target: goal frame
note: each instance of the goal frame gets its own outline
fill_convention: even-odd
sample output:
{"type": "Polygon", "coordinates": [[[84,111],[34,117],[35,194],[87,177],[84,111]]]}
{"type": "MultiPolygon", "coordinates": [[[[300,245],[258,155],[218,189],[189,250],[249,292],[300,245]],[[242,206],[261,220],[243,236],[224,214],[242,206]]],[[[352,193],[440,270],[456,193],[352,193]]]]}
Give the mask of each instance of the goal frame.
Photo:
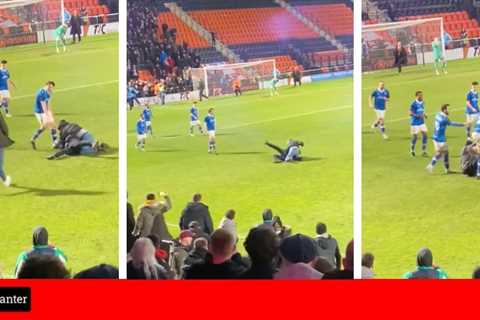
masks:
{"type": "Polygon", "coordinates": [[[276,59],[265,59],[261,60],[257,60],[248,62],[233,63],[219,64],[214,64],[206,65],[202,67],[193,69],[202,69],[203,78],[205,86],[205,92],[208,97],[210,96],[210,91],[208,79],[208,71],[219,70],[225,70],[245,67],[258,65],[266,63],[273,63],[273,70],[275,70],[278,75],[278,70],[276,66],[276,59]]]}

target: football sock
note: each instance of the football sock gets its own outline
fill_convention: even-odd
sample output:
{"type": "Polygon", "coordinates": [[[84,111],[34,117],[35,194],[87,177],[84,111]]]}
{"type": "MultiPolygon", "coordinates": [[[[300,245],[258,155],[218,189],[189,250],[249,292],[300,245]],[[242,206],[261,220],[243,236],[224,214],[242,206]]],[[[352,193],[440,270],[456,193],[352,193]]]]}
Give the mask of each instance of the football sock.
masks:
{"type": "Polygon", "coordinates": [[[445,169],[449,170],[449,152],[447,151],[444,156],[444,161],[445,169]]]}
{"type": "Polygon", "coordinates": [[[43,132],[46,129],[40,128],[38,129],[37,129],[32,137],[32,141],[36,140],[43,132]]]}
{"type": "Polygon", "coordinates": [[[423,135],[422,138],[422,151],[425,152],[427,147],[427,142],[428,140],[427,135],[423,135]]]}
{"type": "Polygon", "coordinates": [[[431,165],[434,166],[438,161],[441,157],[442,156],[438,154],[434,156],[431,161],[431,165]]]}
{"type": "Polygon", "coordinates": [[[51,129],[50,132],[52,142],[55,143],[57,140],[57,130],[55,129],[51,129]]]}
{"type": "Polygon", "coordinates": [[[416,144],[417,140],[417,136],[415,135],[413,135],[411,142],[411,151],[414,151],[415,149],[416,144]]]}

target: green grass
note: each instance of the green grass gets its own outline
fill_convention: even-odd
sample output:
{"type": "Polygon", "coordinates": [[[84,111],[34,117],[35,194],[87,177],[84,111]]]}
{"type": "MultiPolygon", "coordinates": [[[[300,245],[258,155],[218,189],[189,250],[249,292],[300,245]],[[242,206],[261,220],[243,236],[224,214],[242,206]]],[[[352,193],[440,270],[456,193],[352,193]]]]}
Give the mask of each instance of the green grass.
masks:
{"type": "Polygon", "coordinates": [[[32,229],[41,224],[49,230],[50,241],[63,250],[69,259],[68,266],[73,273],[102,262],[118,265],[118,169],[116,152],[97,158],[78,157],[55,161],[48,161],[44,159],[51,151],[50,134],[44,133],[38,141],[38,151],[33,151],[29,143],[31,136],[38,125],[33,114],[34,93],[48,80],[56,81],[56,89],[51,101],[57,122],[63,118],[84,126],[98,138],[118,149],[118,43],[117,34],[86,38],[79,44],[69,46],[67,53],[57,55],[52,44],[33,45],[3,49],[0,57],[8,60],[11,76],[17,87],[12,90],[11,112],[15,117],[7,119],[12,139],[16,141],[15,145],[6,150],[6,172],[12,176],[14,185],[9,190],[0,185],[0,210],[1,214],[0,233],[0,263],[4,275],[12,276],[17,255],[31,246],[32,229]]]}
{"type": "MultiPolygon", "coordinates": [[[[435,263],[443,268],[451,277],[460,278],[470,277],[475,266],[480,265],[480,258],[478,254],[480,235],[478,231],[480,206],[476,192],[478,181],[459,174],[444,175],[443,170],[443,162],[438,163],[433,174],[427,173],[425,169],[430,159],[419,156],[412,158],[409,153],[410,136],[408,114],[416,90],[423,90],[427,112],[430,116],[426,123],[432,135],[434,115],[438,112],[441,104],[449,102],[451,119],[455,121],[465,122],[464,114],[466,95],[472,81],[480,78],[477,60],[449,62],[448,75],[435,76],[432,65],[408,67],[401,76],[392,70],[364,75],[363,82],[363,250],[371,252],[376,256],[375,271],[380,278],[397,278],[415,268],[417,251],[422,247],[429,247],[433,251],[435,263]],[[368,98],[380,80],[384,81],[391,94],[391,100],[386,120],[386,125],[390,139],[384,142],[380,135],[371,131],[370,126],[374,119],[374,113],[368,106],[368,98]]],[[[467,136],[464,128],[448,127],[447,133],[452,169],[459,172],[459,154],[467,136]]],[[[433,155],[433,144],[429,136],[428,149],[429,155],[433,155]]]]}
{"type": "Polygon", "coordinates": [[[330,232],[337,237],[343,249],[353,235],[352,193],[352,79],[305,85],[301,88],[281,88],[279,97],[271,97],[265,92],[250,92],[239,98],[229,97],[216,98],[199,103],[202,120],[208,107],[215,107],[217,120],[217,145],[219,156],[207,154],[207,137],[198,135],[192,137],[188,136],[190,103],[180,103],[161,108],[155,106],[153,124],[155,136],[147,141],[146,152],[135,150],[135,123],[140,112],[138,108],[128,114],[128,182],[129,200],[135,206],[141,205],[147,192],[166,191],[172,196],[173,208],[166,216],[172,233],[178,234],[178,222],[181,211],[194,193],[200,192],[209,206],[216,227],[227,208],[234,208],[237,212],[236,221],[240,236],[245,236],[249,229],[261,221],[261,213],[264,208],[272,208],[273,212],[281,217],[283,222],[293,228],[293,232],[314,235],[316,223],[320,221],[327,223],[330,232]],[[272,159],[273,151],[262,145],[266,140],[284,146],[288,138],[302,139],[305,143],[304,155],[308,161],[292,164],[273,164],[272,159]]]}

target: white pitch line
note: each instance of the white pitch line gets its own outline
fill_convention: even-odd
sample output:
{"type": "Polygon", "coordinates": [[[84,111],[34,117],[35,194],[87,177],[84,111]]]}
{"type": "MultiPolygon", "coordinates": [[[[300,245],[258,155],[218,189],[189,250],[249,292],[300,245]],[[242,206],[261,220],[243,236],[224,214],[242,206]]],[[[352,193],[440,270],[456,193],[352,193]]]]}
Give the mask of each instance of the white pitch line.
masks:
{"type": "MultiPolygon", "coordinates": [[[[98,86],[108,85],[111,84],[116,83],[119,81],[117,80],[109,80],[111,81],[99,82],[90,84],[64,88],[54,90],[54,94],[57,93],[72,91],[80,89],[88,88],[98,86]]],[[[27,95],[13,96],[11,100],[18,100],[22,99],[35,97],[35,94],[29,94],[27,95]]]]}
{"type": "MultiPolygon", "coordinates": [[[[296,114],[289,116],[280,117],[259,121],[246,123],[238,125],[231,126],[225,127],[220,127],[219,130],[227,130],[240,128],[250,126],[278,121],[287,120],[316,114],[320,113],[338,111],[343,110],[350,109],[353,107],[350,105],[346,105],[338,107],[323,109],[314,111],[297,114],[296,114]]],[[[136,134],[131,132],[127,135],[134,135],[136,134]]],[[[173,138],[177,138],[175,137],[170,137],[173,138]]],[[[163,138],[166,139],[168,138],[163,138]]]]}
{"type": "MultiPolygon", "coordinates": [[[[95,49],[86,49],[83,51],[76,51],[72,52],[72,51],[68,52],[67,50],[67,57],[82,55],[87,54],[97,54],[104,51],[116,50],[116,48],[111,47],[113,48],[95,49]]],[[[45,60],[50,60],[55,58],[56,57],[60,57],[64,58],[66,56],[60,55],[53,55],[53,54],[50,56],[46,56],[34,58],[19,60],[13,62],[10,64],[16,64],[16,65],[24,63],[28,63],[40,61],[45,60]]],[[[50,47],[54,50],[56,50],[54,46],[50,47]]]]}

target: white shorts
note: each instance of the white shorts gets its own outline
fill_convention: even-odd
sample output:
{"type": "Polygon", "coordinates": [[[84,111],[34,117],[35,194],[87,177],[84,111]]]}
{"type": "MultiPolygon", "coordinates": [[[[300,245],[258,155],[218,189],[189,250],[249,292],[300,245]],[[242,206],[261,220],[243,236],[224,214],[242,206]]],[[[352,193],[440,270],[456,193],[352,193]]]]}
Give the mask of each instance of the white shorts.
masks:
{"type": "Polygon", "coordinates": [[[436,152],[448,151],[448,146],[446,142],[438,142],[434,140],[433,143],[434,143],[434,147],[436,152]]]}
{"type": "Polygon", "coordinates": [[[146,126],[149,127],[151,126],[151,121],[146,121],[146,126]]]}
{"type": "Polygon", "coordinates": [[[468,123],[476,123],[478,120],[480,116],[480,113],[476,113],[472,114],[466,114],[466,119],[468,123]]]}
{"type": "Polygon", "coordinates": [[[475,142],[479,142],[480,140],[480,133],[478,132],[473,132],[472,137],[474,141],[475,142]]]}
{"type": "Polygon", "coordinates": [[[417,134],[421,132],[428,132],[428,130],[426,124],[421,124],[423,125],[411,125],[411,134],[417,134]]]}
{"type": "Polygon", "coordinates": [[[213,130],[209,130],[208,133],[209,138],[215,138],[215,131],[213,130]]]}
{"type": "Polygon", "coordinates": [[[140,134],[142,135],[137,134],[137,141],[144,140],[148,137],[147,136],[146,134],[140,134]]]}
{"type": "Polygon", "coordinates": [[[44,124],[43,123],[44,114],[42,113],[34,113],[35,117],[40,125],[44,124]]]}
{"type": "Polygon", "coordinates": [[[381,118],[384,119],[385,117],[386,110],[381,110],[375,109],[375,111],[377,118],[381,118]]]}
{"type": "Polygon", "coordinates": [[[194,121],[190,121],[190,125],[193,126],[200,125],[200,121],[198,120],[192,120],[194,121]]]}
{"type": "Polygon", "coordinates": [[[4,97],[2,98],[6,98],[9,99],[10,98],[10,94],[9,90],[0,90],[0,96],[4,97]]]}

